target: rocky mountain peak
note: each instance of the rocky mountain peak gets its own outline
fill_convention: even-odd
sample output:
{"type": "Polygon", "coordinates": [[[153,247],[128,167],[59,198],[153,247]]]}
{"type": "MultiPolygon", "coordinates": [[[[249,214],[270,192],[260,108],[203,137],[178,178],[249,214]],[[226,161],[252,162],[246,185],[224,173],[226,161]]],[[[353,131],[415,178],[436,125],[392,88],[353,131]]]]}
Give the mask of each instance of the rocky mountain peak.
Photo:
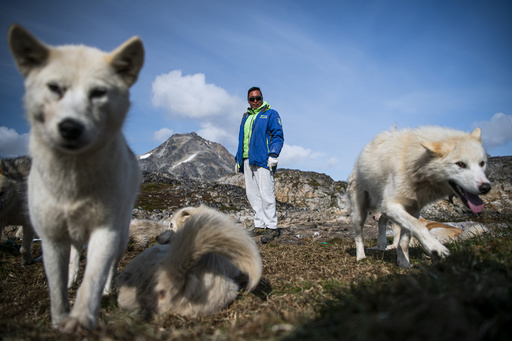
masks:
{"type": "Polygon", "coordinates": [[[178,178],[186,179],[211,181],[233,172],[235,163],[234,156],[218,143],[209,141],[192,132],[193,133],[175,134],[158,147],[147,153],[139,156],[139,162],[142,170],[152,172],[164,172],[169,173],[178,178]]]}

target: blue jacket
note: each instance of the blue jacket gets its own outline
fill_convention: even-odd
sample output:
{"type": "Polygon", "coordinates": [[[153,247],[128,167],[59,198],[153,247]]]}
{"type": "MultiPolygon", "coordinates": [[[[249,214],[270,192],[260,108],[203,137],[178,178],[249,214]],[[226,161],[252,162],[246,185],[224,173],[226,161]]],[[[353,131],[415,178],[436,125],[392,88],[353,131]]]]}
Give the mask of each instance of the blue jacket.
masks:
{"type": "MultiPolygon", "coordinates": [[[[255,165],[269,169],[268,164],[268,158],[271,153],[273,157],[278,157],[283,146],[284,138],[282,126],[280,117],[277,111],[268,107],[262,109],[257,115],[253,124],[249,147],[249,164],[255,165]]],[[[243,156],[244,128],[248,115],[247,111],[242,118],[239,134],[239,140],[237,153],[235,158],[239,171],[243,173],[243,165],[244,163],[243,156]]]]}

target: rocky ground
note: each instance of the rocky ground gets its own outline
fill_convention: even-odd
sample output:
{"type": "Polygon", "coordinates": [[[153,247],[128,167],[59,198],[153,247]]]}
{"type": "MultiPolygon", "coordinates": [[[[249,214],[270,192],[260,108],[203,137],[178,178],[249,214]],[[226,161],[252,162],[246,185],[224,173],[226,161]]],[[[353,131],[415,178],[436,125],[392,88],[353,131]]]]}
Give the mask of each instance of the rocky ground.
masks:
{"type": "MultiPolygon", "coordinates": [[[[278,218],[282,236],[275,242],[290,244],[301,244],[315,242],[325,242],[334,238],[353,239],[353,232],[347,212],[345,191],[347,183],[340,181],[335,181],[323,174],[284,169],[276,173],[276,191],[278,218]]],[[[182,207],[204,204],[217,209],[227,214],[247,230],[252,228],[252,211],[246,197],[242,174],[230,175],[213,182],[186,180],[180,180],[166,173],[158,173],[144,172],[140,196],[133,214],[134,218],[164,221],[172,215],[174,211],[182,207]]],[[[509,217],[508,221],[512,221],[512,157],[496,157],[489,160],[488,176],[493,186],[490,193],[482,198],[486,204],[482,214],[476,215],[466,208],[458,198],[446,199],[423,209],[422,216],[427,219],[442,222],[446,222],[508,220],[502,218],[509,217]]],[[[374,218],[380,212],[371,212],[364,228],[365,238],[376,239],[377,223],[374,218]]]]}
{"type": "MultiPolygon", "coordinates": [[[[494,188],[484,199],[486,207],[480,216],[473,215],[456,199],[451,202],[445,199],[424,211],[425,218],[441,221],[475,220],[487,225],[508,227],[501,230],[493,228],[491,234],[467,242],[448,245],[452,256],[434,265],[419,248],[411,248],[412,269],[399,269],[396,264],[396,252],[368,252],[366,261],[356,261],[352,230],[346,212],[343,182],[336,182],[326,176],[291,170],[280,170],[276,175],[279,222],[283,235],[273,243],[258,245],[263,264],[262,280],[254,292],[241,294],[232,305],[212,316],[191,318],[169,314],[147,320],[136,314],[130,314],[118,309],[116,294],[103,298],[99,313],[100,326],[97,330],[74,337],[60,335],[51,327],[48,290],[42,262],[21,267],[18,246],[5,242],[0,249],[0,339],[11,340],[84,340],[309,340],[370,339],[389,340],[405,339],[430,340],[511,340],[507,326],[512,319],[512,303],[510,285],[512,278],[511,256],[511,164],[510,157],[492,163],[488,173],[494,188]]],[[[165,227],[165,222],[177,208],[192,205],[207,204],[231,216],[243,227],[252,228],[252,215],[242,186],[234,184],[241,178],[233,175],[215,183],[179,180],[168,174],[145,173],[140,195],[132,216],[143,219],[150,219],[155,223],[153,229],[140,230],[147,238],[132,239],[120,264],[120,269],[145,250],[165,227]]],[[[365,231],[367,239],[374,238],[376,223],[370,214],[365,231]]],[[[69,290],[71,303],[75,300],[78,285],[69,290]]],[[[33,252],[36,256],[41,254],[40,243],[35,243],[33,252]]],[[[85,270],[86,254],[84,250],[80,274],[85,270]]],[[[371,247],[375,240],[368,240],[366,244],[371,247]]]]}

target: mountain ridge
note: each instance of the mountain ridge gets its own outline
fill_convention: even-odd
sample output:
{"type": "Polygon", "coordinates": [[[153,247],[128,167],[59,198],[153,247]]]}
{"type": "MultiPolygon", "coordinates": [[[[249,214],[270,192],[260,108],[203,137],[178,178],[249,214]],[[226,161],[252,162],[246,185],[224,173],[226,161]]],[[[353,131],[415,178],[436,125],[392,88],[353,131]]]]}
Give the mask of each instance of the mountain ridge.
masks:
{"type": "Polygon", "coordinates": [[[169,173],[178,178],[187,179],[212,181],[229,174],[233,172],[235,164],[234,157],[225,147],[218,143],[207,140],[192,132],[193,133],[174,134],[167,140],[159,146],[149,152],[143,154],[138,157],[141,170],[153,172],[164,172],[169,173]]]}

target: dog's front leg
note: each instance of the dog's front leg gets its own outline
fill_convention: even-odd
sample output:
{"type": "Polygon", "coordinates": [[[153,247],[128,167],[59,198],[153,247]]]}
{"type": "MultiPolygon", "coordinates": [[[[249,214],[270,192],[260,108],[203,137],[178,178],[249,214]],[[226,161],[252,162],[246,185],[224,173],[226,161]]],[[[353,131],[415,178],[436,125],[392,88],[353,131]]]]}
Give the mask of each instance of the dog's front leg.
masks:
{"type": "MultiPolygon", "coordinates": [[[[441,257],[449,256],[449,250],[443,245],[433,236],[429,232],[426,226],[422,223],[416,217],[412,215],[400,204],[394,202],[388,201],[383,206],[388,216],[395,223],[400,225],[402,230],[400,241],[399,243],[405,253],[404,246],[407,240],[407,246],[410,240],[404,239],[402,242],[402,238],[405,229],[409,231],[421,244],[424,249],[431,255],[436,253],[441,257]]],[[[419,216],[419,211],[417,215],[419,216]]]]}
{"type": "Polygon", "coordinates": [[[69,251],[70,243],[61,240],[56,241],[48,237],[42,236],[43,262],[48,282],[50,297],[52,326],[56,328],[62,320],[68,316],[70,310],[67,291],[68,261],[69,263],[69,251]]]}
{"type": "MultiPolygon", "coordinates": [[[[103,292],[104,296],[111,294],[113,290],[114,278],[116,274],[119,262],[124,254],[125,253],[129,238],[129,219],[124,225],[125,227],[120,235],[119,241],[119,245],[113,245],[111,246],[117,250],[115,258],[110,268],[106,283],[103,292]]],[[[131,218],[131,215],[127,216],[131,218]]]]}
{"type": "Polygon", "coordinates": [[[73,333],[82,328],[89,330],[94,329],[97,325],[97,315],[101,299],[101,295],[106,282],[109,271],[114,261],[117,250],[113,246],[119,244],[119,233],[111,227],[102,226],[94,229],[89,239],[87,255],[87,263],[83,279],[77,293],[76,301],[68,317],[60,323],[59,328],[62,332],[69,333],[73,333]]]}

